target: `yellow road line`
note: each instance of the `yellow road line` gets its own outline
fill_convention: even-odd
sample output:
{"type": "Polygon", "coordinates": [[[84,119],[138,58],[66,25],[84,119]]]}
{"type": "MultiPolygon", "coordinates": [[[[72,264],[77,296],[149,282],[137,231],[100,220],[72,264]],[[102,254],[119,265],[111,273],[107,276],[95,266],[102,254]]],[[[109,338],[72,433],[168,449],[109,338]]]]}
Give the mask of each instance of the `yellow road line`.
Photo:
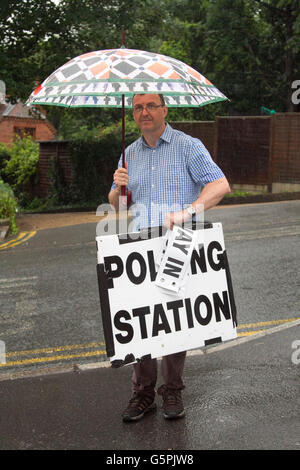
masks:
{"type": "Polygon", "coordinates": [[[18,236],[15,238],[7,242],[0,245],[0,248],[5,248],[11,244],[12,243],[16,241],[25,236],[27,232],[20,232],[18,236]]]}
{"type": "MultiPolygon", "coordinates": [[[[8,352],[5,357],[22,356],[27,355],[25,356],[43,353],[50,353],[80,349],[84,349],[101,346],[105,346],[105,342],[90,342],[92,343],[82,344],[67,345],[59,347],[50,347],[31,350],[24,350],[22,351],[8,352]]],[[[47,359],[47,357],[44,358],[47,359]]]]}
{"type": "Polygon", "coordinates": [[[240,337],[248,336],[258,333],[265,331],[265,329],[261,329],[263,330],[257,330],[245,332],[238,333],[237,336],[240,337]]]}
{"type": "Polygon", "coordinates": [[[5,243],[1,244],[0,245],[0,250],[4,250],[20,244],[25,242],[34,236],[37,232],[36,231],[33,231],[29,232],[20,232],[20,234],[15,238],[5,243]]]}
{"type": "Polygon", "coordinates": [[[87,357],[98,356],[106,354],[106,352],[101,350],[96,350],[94,351],[89,352],[67,355],[61,355],[45,357],[41,357],[21,360],[8,362],[4,363],[0,363],[0,367],[6,367],[11,366],[24,365],[40,363],[45,362],[58,361],[62,359],[66,360],[67,359],[71,359],[83,357],[87,357]]]}
{"type": "Polygon", "coordinates": [[[27,241],[31,238],[36,235],[37,231],[30,231],[32,232],[27,232],[27,235],[20,241],[19,242],[12,245],[10,246],[15,246],[15,245],[23,243],[27,241]]]}
{"type": "MultiPolygon", "coordinates": [[[[105,342],[90,342],[92,343],[67,345],[58,347],[51,347],[28,350],[9,352],[6,353],[6,358],[12,358],[16,356],[17,360],[4,363],[0,363],[0,367],[16,366],[21,365],[26,365],[72,359],[79,358],[86,358],[96,356],[106,355],[106,351],[97,349],[93,351],[79,352],[75,352],[75,350],[81,349],[96,348],[100,346],[105,346],[105,342]],[[18,359],[18,357],[25,356],[59,353],[64,351],[74,351],[73,354],[60,354],[51,356],[37,357],[22,359],[18,359]]],[[[242,324],[238,326],[239,329],[248,328],[254,328],[262,326],[271,326],[294,321],[300,319],[299,316],[294,318],[285,319],[254,323],[242,324]]],[[[265,329],[258,329],[260,330],[248,331],[242,331],[238,333],[238,337],[253,335],[265,331],[265,329]]]]}
{"type": "Polygon", "coordinates": [[[250,328],[254,328],[262,326],[268,326],[281,324],[283,323],[295,321],[300,319],[300,317],[296,317],[294,318],[293,318],[277,320],[262,322],[253,323],[245,324],[238,325],[237,329],[250,328]]]}

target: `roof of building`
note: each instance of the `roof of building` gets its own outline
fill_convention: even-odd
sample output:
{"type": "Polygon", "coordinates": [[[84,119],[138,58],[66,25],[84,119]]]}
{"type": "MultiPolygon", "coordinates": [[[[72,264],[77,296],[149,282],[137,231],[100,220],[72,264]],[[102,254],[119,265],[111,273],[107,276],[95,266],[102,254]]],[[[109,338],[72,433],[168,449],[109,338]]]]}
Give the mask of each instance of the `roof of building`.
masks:
{"type": "Polygon", "coordinates": [[[0,117],[12,117],[37,119],[41,119],[45,120],[46,116],[36,107],[30,107],[25,105],[20,101],[16,102],[18,103],[13,104],[9,102],[4,104],[0,104],[0,117]]]}

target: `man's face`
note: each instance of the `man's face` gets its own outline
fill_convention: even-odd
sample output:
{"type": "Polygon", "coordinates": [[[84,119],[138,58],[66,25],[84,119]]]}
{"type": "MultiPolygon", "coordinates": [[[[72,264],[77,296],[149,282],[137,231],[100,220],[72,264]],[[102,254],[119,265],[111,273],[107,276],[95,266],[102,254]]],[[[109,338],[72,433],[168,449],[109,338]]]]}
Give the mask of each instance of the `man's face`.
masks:
{"type": "Polygon", "coordinates": [[[162,104],[159,96],[155,94],[147,94],[143,95],[135,95],[133,101],[133,114],[135,122],[142,132],[155,132],[164,128],[164,124],[166,115],[168,110],[166,106],[162,106],[162,104]],[[149,105],[160,106],[151,110],[147,110],[145,105],[149,105]],[[143,110],[139,112],[134,109],[143,105],[143,110]]]}

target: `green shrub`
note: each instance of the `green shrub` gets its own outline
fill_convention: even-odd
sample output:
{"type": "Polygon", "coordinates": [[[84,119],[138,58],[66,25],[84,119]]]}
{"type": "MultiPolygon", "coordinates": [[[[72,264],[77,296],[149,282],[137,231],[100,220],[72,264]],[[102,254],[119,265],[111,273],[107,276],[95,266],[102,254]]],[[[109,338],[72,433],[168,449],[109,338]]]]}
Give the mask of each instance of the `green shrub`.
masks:
{"type": "Polygon", "coordinates": [[[53,206],[59,206],[67,204],[71,198],[70,197],[70,192],[65,180],[64,174],[58,159],[56,155],[51,157],[51,164],[48,173],[50,184],[48,203],[53,206]]]}
{"type": "Polygon", "coordinates": [[[0,144],[0,178],[5,175],[2,174],[4,173],[4,169],[10,157],[9,151],[9,147],[7,144],[1,143],[0,144]]]}
{"type": "Polygon", "coordinates": [[[35,211],[41,209],[42,209],[45,204],[45,202],[38,197],[36,196],[31,200],[29,201],[25,208],[26,211],[35,211]]]}
{"type": "Polygon", "coordinates": [[[8,148],[9,158],[6,163],[2,172],[6,180],[12,187],[16,196],[21,204],[23,200],[28,199],[28,189],[36,173],[39,155],[39,145],[32,140],[31,136],[26,136],[22,139],[17,135],[14,143],[8,148]]]}
{"type": "MultiPolygon", "coordinates": [[[[107,200],[107,196],[111,186],[113,173],[117,166],[122,150],[122,132],[121,123],[90,131],[87,130],[79,132],[76,139],[70,141],[68,145],[73,172],[73,179],[69,189],[68,195],[70,202],[75,203],[81,202],[94,203],[98,204],[107,200]]],[[[125,142],[126,146],[136,140],[140,134],[134,122],[126,119],[125,129],[126,133],[125,142]]]]}
{"type": "Polygon", "coordinates": [[[17,228],[15,216],[17,208],[17,200],[15,199],[13,191],[8,184],[3,182],[0,177],[0,219],[7,218],[9,219],[9,224],[10,232],[13,234],[17,233],[18,229],[17,228]]]}

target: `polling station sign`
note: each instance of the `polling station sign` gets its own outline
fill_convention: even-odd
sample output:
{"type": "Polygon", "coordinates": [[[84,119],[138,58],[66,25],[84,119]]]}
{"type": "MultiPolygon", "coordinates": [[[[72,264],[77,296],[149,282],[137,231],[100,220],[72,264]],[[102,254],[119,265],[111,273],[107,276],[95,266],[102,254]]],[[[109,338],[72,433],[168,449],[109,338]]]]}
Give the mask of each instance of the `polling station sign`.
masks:
{"type": "Polygon", "coordinates": [[[97,250],[97,269],[101,311],[107,354],[113,367],[118,367],[148,358],[156,358],[181,351],[185,351],[236,338],[236,310],[233,290],[221,223],[205,223],[201,229],[194,230],[177,227],[170,231],[163,233],[159,230],[151,229],[147,238],[143,232],[130,234],[96,236],[97,250]]]}

